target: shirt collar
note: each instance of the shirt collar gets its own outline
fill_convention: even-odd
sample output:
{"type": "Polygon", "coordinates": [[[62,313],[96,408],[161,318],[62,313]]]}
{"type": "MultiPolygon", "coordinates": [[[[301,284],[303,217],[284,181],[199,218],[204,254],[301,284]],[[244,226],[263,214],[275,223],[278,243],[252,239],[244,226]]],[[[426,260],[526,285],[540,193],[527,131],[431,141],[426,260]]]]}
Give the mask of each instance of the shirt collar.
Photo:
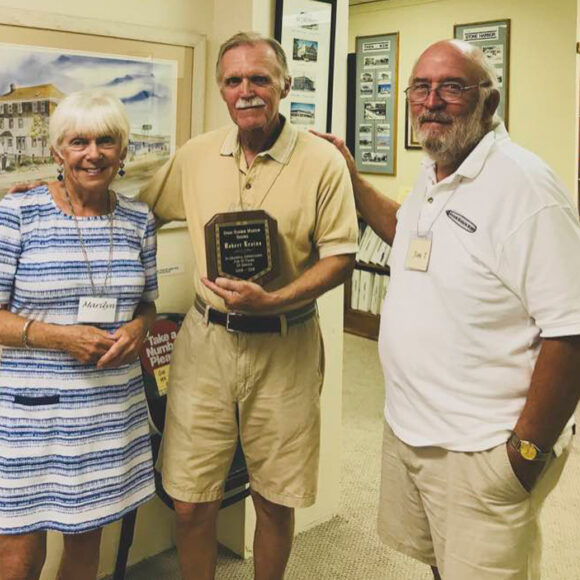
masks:
{"type": "MultiPolygon", "coordinates": [[[[457,177],[461,177],[471,179],[475,178],[481,170],[494,144],[501,141],[510,138],[502,121],[490,131],[486,134],[453,174],[446,179],[451,181],[457,177]]],[[[435,172],[435,162],[427,156],[422,161],[422,166],[428,171],[435,172]]]]}
{"type": "MultiPolygon", "coordinates": [[[[282,131],[272,146],[268,149],[258,154],[258,156],[267,156],[276,161],[282,164],[288,164],[298,137],[298,129],[291,124],[281,115],[283,123],[282,131]]],[[[238,135],[239,134],[238,127],[234,126],[229,131],[224,141],[219,155],[238,157],[240,152],[240,147],[238,135]]]]}

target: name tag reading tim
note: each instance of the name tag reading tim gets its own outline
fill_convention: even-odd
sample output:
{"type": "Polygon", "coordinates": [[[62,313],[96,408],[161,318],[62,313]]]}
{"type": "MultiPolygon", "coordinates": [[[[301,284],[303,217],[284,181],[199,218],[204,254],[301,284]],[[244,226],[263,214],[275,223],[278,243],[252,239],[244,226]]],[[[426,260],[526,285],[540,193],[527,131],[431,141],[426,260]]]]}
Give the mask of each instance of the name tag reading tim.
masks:
{"type": "Polygon", "coordinates": [[[88,296],[84,296],[79,298],[79,307],[77,317],[77,322],[82,323],[112,323],[116,321],[117,298],[107,298],[88,296]]]}
{"type": "Polygon", "coordinates": [[[406,262],[406,269],[411,270],[426,272],[428,268],[431,250],[432,240],[431,234],[424,237],[420,236],[412,237],[409,244],[406,262]]]}

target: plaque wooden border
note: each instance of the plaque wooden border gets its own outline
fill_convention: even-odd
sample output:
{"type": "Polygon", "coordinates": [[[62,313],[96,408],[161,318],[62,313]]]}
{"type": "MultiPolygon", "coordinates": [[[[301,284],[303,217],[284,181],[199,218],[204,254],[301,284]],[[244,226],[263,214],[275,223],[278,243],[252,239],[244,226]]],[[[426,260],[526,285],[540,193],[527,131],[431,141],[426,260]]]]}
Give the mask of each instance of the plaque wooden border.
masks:
{"type": "Polygon", "coordinates": [[[206,258],[207,274],[209,279],[213,280],[217,277],[223,277],[236,280],[242,280],[225,272],[221,268],[221,246],[218,242],[220,225],[249,225],[253,223],[265,223],[267,236],[267,267],[246,280],[263,285],[279,276],[278,228],[276,220],[266,212],[262,210],[250,210],[252,211],[231,212],[215,214],[205,226],[206,258]]]}

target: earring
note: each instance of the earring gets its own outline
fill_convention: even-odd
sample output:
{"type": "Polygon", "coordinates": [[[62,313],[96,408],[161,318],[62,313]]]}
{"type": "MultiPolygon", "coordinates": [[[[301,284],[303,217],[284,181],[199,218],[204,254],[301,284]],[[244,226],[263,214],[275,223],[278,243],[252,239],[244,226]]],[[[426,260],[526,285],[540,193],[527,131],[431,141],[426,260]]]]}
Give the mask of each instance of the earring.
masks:
{"type": "Polygon", "coordinates": [[[60,182],[62,182],[64,178],[63,175],[63,168],[60,164],[57,168],[57,180],[60,182]]]}
{"type": "Polygon", "coordinates": [[[125,164],[123,163],[125,162],[121,161],[120,166],[118,172],[118,174],[121,178],[122,177],[126,174],[126,171],[124,169],[125,164]]]}

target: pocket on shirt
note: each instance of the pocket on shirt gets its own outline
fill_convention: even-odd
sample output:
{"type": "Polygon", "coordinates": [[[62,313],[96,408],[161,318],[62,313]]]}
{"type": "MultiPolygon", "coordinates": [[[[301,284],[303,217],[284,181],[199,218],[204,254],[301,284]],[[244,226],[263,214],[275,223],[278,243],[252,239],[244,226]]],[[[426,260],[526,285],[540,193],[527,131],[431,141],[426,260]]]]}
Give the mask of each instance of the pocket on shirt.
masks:
{"type": "Polygon", "coordinates": [[[14,395],[14,404],[23,406],[28,407],[41,407],[53,406],[59,404],[60,400],[60,394],[52,394],[50,395],[29,396],[27,395],[14,395]]]}

